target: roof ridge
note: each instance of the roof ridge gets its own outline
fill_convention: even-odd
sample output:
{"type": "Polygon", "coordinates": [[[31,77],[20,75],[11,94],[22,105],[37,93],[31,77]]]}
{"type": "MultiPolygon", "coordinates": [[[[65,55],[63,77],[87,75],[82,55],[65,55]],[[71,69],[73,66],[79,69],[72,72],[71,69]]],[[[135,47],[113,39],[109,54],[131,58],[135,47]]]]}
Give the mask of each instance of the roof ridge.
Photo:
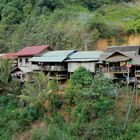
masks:
{"type": "Polygon", "coordinates": [[[107,48],[120,47],[140,47],[140,45],[124,45],[120,46],[107,46],[107,48]]]}

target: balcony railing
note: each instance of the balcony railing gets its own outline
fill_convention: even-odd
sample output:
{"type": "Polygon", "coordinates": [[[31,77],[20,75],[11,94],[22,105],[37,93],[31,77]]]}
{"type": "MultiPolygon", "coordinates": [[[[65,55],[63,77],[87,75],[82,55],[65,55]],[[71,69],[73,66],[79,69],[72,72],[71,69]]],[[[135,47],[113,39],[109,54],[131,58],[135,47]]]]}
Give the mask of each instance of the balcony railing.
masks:
{"type": "Polygon", "coordinates": [[[135,77],[140,77],[140,70],[136,70],[135,73],[135,77]]]}
{"type": "Polygon", "coordinates": [[[47,65],[49,66],[43,66],[43,69],[46,71],[66,71],[66,68],[63,66],[51,66],[47,65]]]}
{"type": "Polygon", "coordinates": [[[63,66],[51,66],[51,71],[66,71],[66,68],[63,66]]]}
{"type": "Polygon", "coordinates": [[[128,73],[128,68],[123,66],[119,66],[121,67],[117,66],[115,67],[106,67],[101,70],[103,73],[128,73]]]}
{"type": "Polygon", "coordinates": [[[110,68],[110,72],[115,73],[127,73],[128,72],[128,68],[123,66],[119,67],[112,67],[110,68]]]}

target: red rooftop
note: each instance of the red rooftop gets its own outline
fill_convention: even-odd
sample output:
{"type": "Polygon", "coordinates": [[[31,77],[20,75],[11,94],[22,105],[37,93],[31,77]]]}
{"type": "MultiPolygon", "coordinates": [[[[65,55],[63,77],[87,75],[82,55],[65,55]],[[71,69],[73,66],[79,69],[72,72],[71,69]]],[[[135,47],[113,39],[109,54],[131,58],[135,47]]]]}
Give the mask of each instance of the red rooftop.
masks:
{"type": "Polygon", "coordinates": [[[0,58],[5,59],[16,59],[18,57],[14,55],[16,54],[14,53],[8,53],[4,55],[0,57],[0,58]]]}
{"type": "Polygon", "coordinates": [[[16,52],[14,56],[19,56],[17,57],[24,56],[32,56],[37,55],[45,51],[46,50],[50,49],[49,45],[41,45],[39,46],[34,46],[26,47],[17,52],[16,52]]]}

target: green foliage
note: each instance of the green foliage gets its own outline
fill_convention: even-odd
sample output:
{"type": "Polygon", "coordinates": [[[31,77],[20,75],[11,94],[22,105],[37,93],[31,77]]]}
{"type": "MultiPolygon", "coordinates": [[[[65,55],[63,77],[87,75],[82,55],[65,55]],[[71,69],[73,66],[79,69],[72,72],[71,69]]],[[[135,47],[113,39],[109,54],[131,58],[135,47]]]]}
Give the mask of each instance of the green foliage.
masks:
{"type": "Polygon", "coordinates": [[[125,139],[129,140],[134,139],[134,140],[138,140],[140,137],[139,132],[140,134],[140,126],[139,122],[135,122],[131,124],[130,125],[126,132],[122,133],[122,135],[117,137],[117,140],[125,140],[125,139]]]}
{"type": "Polygon", "coordinates": [[[132,0],[73,0],[41,0],[37,1],[31,0],[30,1],[24,0],[19,1],[17,0],[12,0],[10,1],[1,1],[0,6],[0,39],[1,51],[5,52],[13,50],[18,50],[24,46],[46,44],[52,45],[51,46],[56,49],[75,49],[84,50],[84,46],[86,41],[88,40],[88,47],[94,49],[93,47],[96,40],[100,38],[111,38],[113,35],[119,38],[120,34],[124,34],[139,33],[139,14],[139,9],[136,5],[130,6],[132,5],[126,3],[132,0]]]}
{"type": "Polygon", "coordinates": [[[86,6],[88,9],[92,11],[92,10],[96,10],[96,9],[101,7],[102,5],[111,3],[111,0],[79,0],[81,4],[86,6]]]}
{"type": "Polygon", "coordinates": [[[13,94],[17,95],[15,94],[19,94],[21,93],[20,91],[19,82],[17,80],[13,79],[11,79],[10,71],[11,65],[9,61],[7,60],[1,60],[0,65],[0,94],[3,95],[13,94]]]}
{"type": "Polygon", "coordinates": [[[2,11],[2,19],[3,23],[11,25],[9,24],[19,24],[21,22],[22,18],[22,16],[19,10],[16,8],[10,6],[6,6],[2,11]]]}
{"type": "Polygon", "coordinates": [[[37,139],[42,140],[47,140],[45,139],[50,140],[55,140],[53,139],[58,140],[80,140],[70,135],[62,130],[58,127],[54,125],[53,124],[50,128],[49,126],[49,129],[39,128],[33,131],[32,134],[32,139],[35,140],[39,140],[37,139]],[[46,132],[47,130],[47,134],[46,132]]]}
{"type": "Polygon", "coordinates": [[[112,109],[113,109],[114,101],[112,100],[107,100],[107,99],[103,97],[104,98],[101,98],[97,101],[99,102],[94,103],[94,109],[96,113],[97,111],[97,115],[100,116],[104,115],[105,113],[106,112],[112,109]]]}
{"type": "Polygon", "coordinates": [[[35,83],[25,83],[22,93],[24,93],[20,96],[21,100],[26,101],[29,107],[38,108],[40,108],[44,113],[46,110],[50,110],[54,112],[58,109],[62,107],[61,106],[63,102],[61,97],[62,96],[58,94],[59,89],[58,82],[59,81],[54,80],[50,81],[46,75],[43,72],[37,73],[33,76],[34,82],[35,83]],[[49,105],[46,109],[45,105],[46,101],[48,101],[48,105],[49,105]]]}
{"type": "Polygon", "coordinates": [[[47,138],[47,132],[46,128],[38,128],[33,130],[32,131],[32,140],[46,140],[47,138]]]}
{"type": "Polygon", "coordinates": [[[33,80],[34,78],[34,83],[25,83],[25,86],[22,92],[23,93],[20,97],[28,103],[30,107],[42,107],[40,108],[44,109],[44,104],[47,98],[49,91],[48,85],[47,87],[49,81],[47,76],[44,75],[43,72],[41,73],[37,73],[39,74],[34,75],[33,80]]]}
{"type": "Polygon", "coordinates": [[[86,86],[90,85],[92,81],[93,77],[91,73],[89,73],[91,72],[87,70],[83,67],[81,67],[77,69],[71,77],[71,81],[73,85],[79,86],[84,88],[86,86]]]}
{"type": "MultiPolygon", "coordinates": [[[[45,116],[46,126],[38,128],[32,131],[32,140],[55,140],[87,140],[98,139],[109,140],[113,139],[120,140],[129,140],[134,139],[139,140],[140,136],[138,112],[132,113],[125,133],[122,129],[124,119],[123,119],[125,112],[119,112],[116,110],[114,97],[121,91],[121,96],[128,91],[120,89],[118,92],[118,86],[113,84],[112,82],[101,75],[97,75],[93,77],[91,73],[82,67],[73,74],[67,86],[66,97],[66,103],[64,95],[59,95],[59,82],[54,80],[49,81],[47,77],[43,74],[34,75],[34,83],[26,83],[21,95],[18,81],[14,79],[11,82],[10,75],[10,63],[7,61],[2,61],[0,69],[0,91],[1,95],[0,100],[0,139],[5,140],[10,140],[15,133],[29,129],[31,124],[36,120],[41,119],[45,116]],[[69,111],[68,119],[61,109],[65,109],[65,104],[69,111]],[[48,107],[43,106],[47,101],[48,107]]],[[[73,49],[84,50],[86,41],[88,47],[94,49],[93,47],[97,39],[102,38],[110,39],[115,36],[118,44],[123,44],[126,40],[119,37],[122,35],[140,34],[140,15],[139,17],[140,10],[139,6],[134,3],[130,0],[50,0],[4,0],[0,0],[0,44],[2,53],[9,51],[18,50],[24,46],[45,44],[49,44],[55,49],[73,49]]],[[[128,93],[132,93],[130,89],[128,93]]]]}
{"type": "Polygon", "coordinates": [[[85,83],[88,78],[88,76],[91,74],[87,74],[89,72],[82,68],[84,72],[86,71],[87,77],[86,75],[87,79],[86,78],[79,81],[82,75],[79,74],[79,70],[75,71],[74,75],[71,79],[71,81],[75,84],[71,84],[67,91],[67,96],[68,101],[74,100],[75,105],[72,111],[71,112],[71,120],[72,120],[69,127],[69,131],[74,135],[79,137],[83,137],[86,139],[92,139],[92,137],[94,137],[101,138],[99,133],[105,131],[106,136],[107,138],[113,133],[114,137],[115,136],[117,132],[116,128],[115,126],[113,130],[114,120],[110,119],[113,118],[112,112],[113,112],[115,106],[114,105],[114,99],[111,97],[114,97],[118,91],[116,86],[115,90],[113,84],[110,80],[105,78],[101,75],[97,75],[90,79],[90,82],[89,82],[83,86],[83,83],[85,83]],[[101,126],[101,120],[105,120],[103,116],[109,117],[108,118],[108,123],[107,120],[103,123],[101,128],[100,124],[101,126]],[[105,124],[107,128],[105,128],[101,129],[105,124]],[[89,124],[93,123],[93,126],[89,125],[89,124]],[[95,119],[98,118],[96,123],[95,119]],[[81,89],[81,91],[79,87],[83,87],[81,89]],[[99,120],[99,125],[98,123],[99,120]]]}
{"type": "Polygon", "coordinates": [[[40,117],[42,113],[41,112],[39,109],[35,108],[20,108],[18,105],[18,100],[16,96],[5,96],[5,95],[0,97],[0,113],[1,111],[0,118],[0,139],[5,140],[10,140],[12,139],[12,135],[17,132],[22,131],[26,128],[28,128],[31,122],[32,122],[40,117]]]}
{"type": "Polygon", "coordinates": [[[71,79],[68,85],[69,85],[66,92],[67,101],[69,101],[66,103],[75,103],[79,102],[79,101],[84,94],[86,94],[89,89],[88,89],[91,85],[93,78],[92,73],[91,75],[90,71],[87,70],[83,67],[81,67],[79,68],[75,71],[71,77],[71,79]]]}
{"type": "Polygon", "coordinates": [[[50,94],[49,94],[47,99],[49,100],[49,105],[51,110],[55,112],[56,110],[61,108],[63,101],[62,100],[62,96],[58,94],[52,94],[54,93],[50,94]]]}
{"type": "Polygon", "coordinates": [[[57,8],[62,8],[64,5],[64,0],[59,0],[61,1],[55,0],[50,0],[44,1],[46,0],[40,0],[39,3],[40,8],[41,7],[45,7],[46,6],[49,10],[53,11],[57,8]]]}

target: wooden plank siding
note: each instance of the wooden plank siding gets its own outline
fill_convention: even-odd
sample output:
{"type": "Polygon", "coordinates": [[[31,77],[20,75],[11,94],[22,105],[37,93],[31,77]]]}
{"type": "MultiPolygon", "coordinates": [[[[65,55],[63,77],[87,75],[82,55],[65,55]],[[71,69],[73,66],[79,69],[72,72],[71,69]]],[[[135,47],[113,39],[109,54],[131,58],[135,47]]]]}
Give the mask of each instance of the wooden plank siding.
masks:
{"type": "Polygon", "coordinates": [[[93,73],[95,73],[95,62],[69,62],[68,65],[68,72],[71,73],[73,72],[80,67],[84,67],[88,70],[93,73]]]}

